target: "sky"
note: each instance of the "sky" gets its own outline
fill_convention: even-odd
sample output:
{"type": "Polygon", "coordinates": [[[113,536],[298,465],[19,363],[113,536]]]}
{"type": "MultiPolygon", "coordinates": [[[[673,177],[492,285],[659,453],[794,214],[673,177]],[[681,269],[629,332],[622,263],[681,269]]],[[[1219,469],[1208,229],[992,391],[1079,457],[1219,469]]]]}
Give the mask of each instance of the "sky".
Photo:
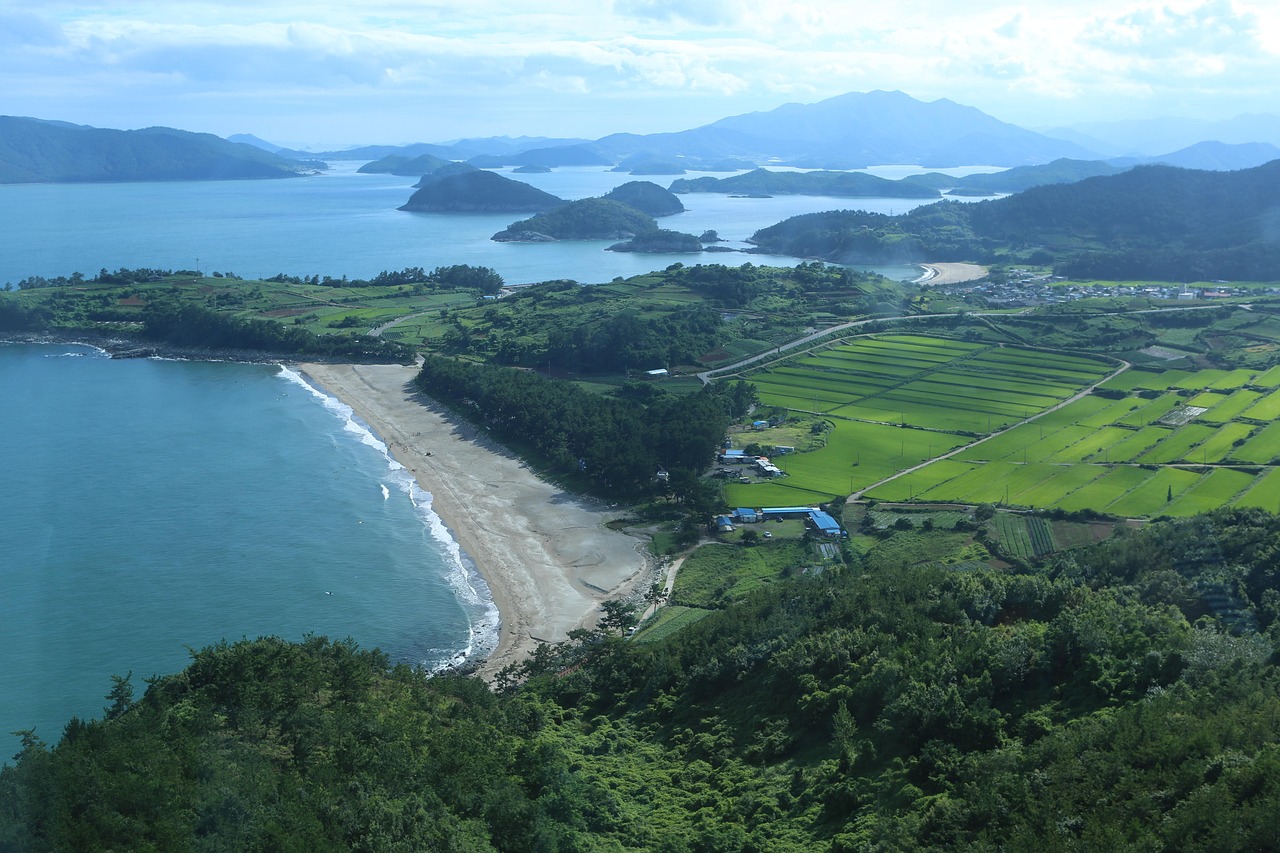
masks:
{"type": "Polygon", "coordinates": [[[0,113],[125,129],[159,125],[217,134],[250,133],[277,144],[314,150],[378,143],[441,142],[467,137],[528,136],[597,138],[613,132],[649,133],[684,130],[734,115],[858,91],[897,90],[924,101],[946,98],[1034,130],[1085,122],[1173,116],[1222,120],[1245,113],[1280,112],[1280,4],[1270,0],[1083,0],[1007,3],[996,0],[823,0],[817,3],[780,0],[364,0],[340,3],[291,0],[84,0],[0,1],[0,113]]]}

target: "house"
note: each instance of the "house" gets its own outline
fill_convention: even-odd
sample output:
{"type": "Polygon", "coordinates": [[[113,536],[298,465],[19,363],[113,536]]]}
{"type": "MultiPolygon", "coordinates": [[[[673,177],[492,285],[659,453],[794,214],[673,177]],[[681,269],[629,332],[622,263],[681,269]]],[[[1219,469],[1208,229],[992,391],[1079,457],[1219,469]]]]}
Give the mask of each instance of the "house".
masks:
{"type": "Polygon", "coordinates": [[[716,516],[715,525],[717,532],[722,533],[727,533],[731,532],[735,529],[731,517],[726,515],[716,516]]]}
{"type": "Polygon", "coordinates": [[[732,515],[734,520],[739,523],[756,523],[761,520],[761,516],[754,509],[748,508],[738,508],[733,511],[732,515]]]}

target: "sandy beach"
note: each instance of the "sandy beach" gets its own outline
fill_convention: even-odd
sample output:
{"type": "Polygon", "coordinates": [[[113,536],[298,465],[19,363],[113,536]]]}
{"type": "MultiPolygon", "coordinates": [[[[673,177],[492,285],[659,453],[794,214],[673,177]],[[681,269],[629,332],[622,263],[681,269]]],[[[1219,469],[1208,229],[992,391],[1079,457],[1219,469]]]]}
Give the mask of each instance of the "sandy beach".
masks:
{"type": "Polygon", "coordinates": [[[916,280],[917,283],[933,285],[950,285],[983,278],[989,273],[988,268],[980,265],[963,263],[931,263],[922,265],[926,273],[920,278],[916,280]]]}
{"type": "Polygon", "coordinates": [[[351,407],[386,442],[392,454],[432,496],[432,505],[489,585],[501,619],[498,649],[480,666],[480,675],[489,679],[503,667],[526,657],[538,643],[563,641],[570,630],[594,624],[603,601],[648,581],[645,541],[603,526],[620,512],[565,492],[541,479],[515,457],[412,387],[416,366],[307,364],[297,366],[310,380],[351,407]]]}

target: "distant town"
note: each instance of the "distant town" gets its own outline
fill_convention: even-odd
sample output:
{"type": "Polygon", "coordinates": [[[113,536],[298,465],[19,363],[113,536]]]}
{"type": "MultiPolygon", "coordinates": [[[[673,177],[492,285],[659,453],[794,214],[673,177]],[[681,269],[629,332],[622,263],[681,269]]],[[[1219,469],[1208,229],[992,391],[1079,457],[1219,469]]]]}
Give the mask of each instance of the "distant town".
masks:
{"type": "Polygon", "coordinates": [[[1184,300],[1189,301],[1222,300],[1252,296],[1280,294],[1280,287],[1250,288],[1215,282],[1210,286],[1166,283],[1162,282],[1142,286],[1092,283],[1069,283],[1064,277],[1024,270],[1010,270],[1008,276],[931,287],[926,284],[925,288],[944,295],[980,300],[988,306],[1011,307],[1031,307],[1067,303],[1084,299],[1111,297],[1144,297],[1160,300],[1184,300]]]}

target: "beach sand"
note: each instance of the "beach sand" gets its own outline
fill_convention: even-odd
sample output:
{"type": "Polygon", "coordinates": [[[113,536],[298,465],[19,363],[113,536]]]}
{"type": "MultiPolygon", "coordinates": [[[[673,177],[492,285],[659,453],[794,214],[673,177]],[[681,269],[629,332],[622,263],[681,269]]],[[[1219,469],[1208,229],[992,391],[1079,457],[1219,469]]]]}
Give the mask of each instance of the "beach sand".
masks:
{"type": "Polygon", "coordinates": [[[345,403],[381,437],[393,455],[432,496],[432,505],[488,584],[501,619],[498,649],[480,666],[480,675],[490,680],[502,667],[527,657],[538,643],[563,641],[571,629],[592,626],[600,614],[600,602],[648,583],[652,568],[645,556],[644,540],[603,526],[622,513],[565,491],[540,479],[522,462],[412,386],[418,368],[395,365],[304,364],[297,366],[309,379],[345,403]]]}
{"type": "Polygon", "coordinates": [[[984,278],[990,270],[986,267],[974,264],[958,263],[932,263],[923,265],[926,271],[925,275],[916,281],[923,284],[936,285],[949,285],[984,278]]]}

